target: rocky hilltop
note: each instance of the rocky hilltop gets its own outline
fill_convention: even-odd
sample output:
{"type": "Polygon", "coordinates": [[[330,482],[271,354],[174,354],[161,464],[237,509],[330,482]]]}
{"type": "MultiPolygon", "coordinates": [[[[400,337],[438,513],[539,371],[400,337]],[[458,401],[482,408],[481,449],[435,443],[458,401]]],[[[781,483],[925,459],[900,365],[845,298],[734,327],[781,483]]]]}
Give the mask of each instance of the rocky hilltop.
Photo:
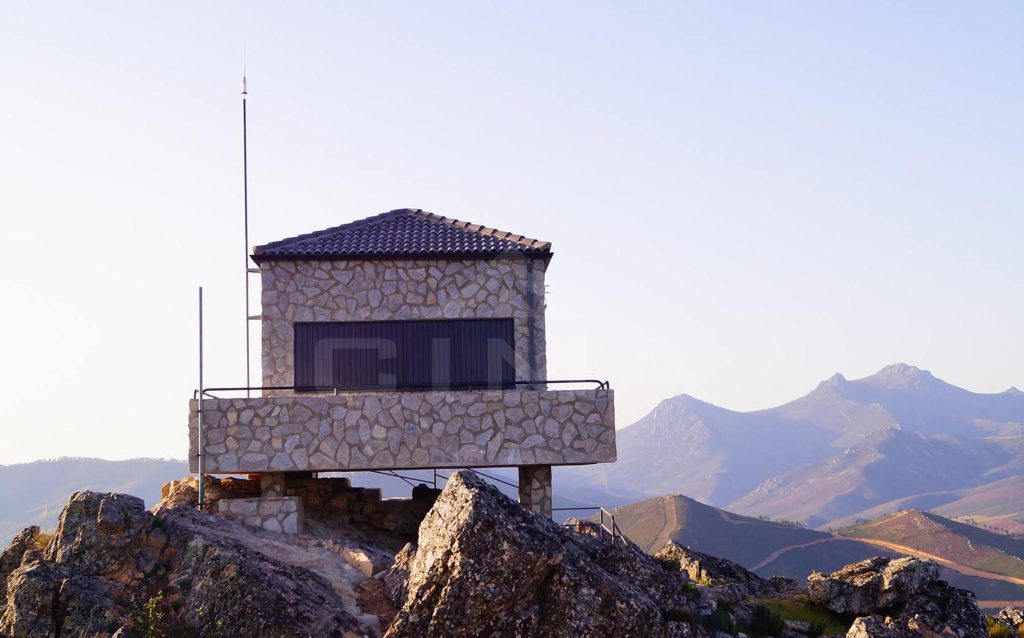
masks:
{"type": "MultiPolygon", "coordinates": [[[[471,471],[454,475],[421,522],[415,542],[401,547],[396,538],[348,523],[331,526],[310,525],[303,536],[253,530],[195,508],[195,481],[176,484],[151,512],[135,496],[78,492],[69,500],[52,535],[32,527],[20,533],[0,557],[0,637],[336,636],[640,636],[714,638],[736,636],[791,638],[845,635],[852,638],[938,636],[981,638],[987,631],[972,594],[941,582],[935,564],[915,559],[871,559],[828,574],[813,574],[805,584],[785,579],[763,579],[736,564],[672,544],[655,557],[592,522],[574,522],[564,527],[523,509],[471,471]]],[[[1018,617],[1007,611],[1005,625],[1018,617]]]]}

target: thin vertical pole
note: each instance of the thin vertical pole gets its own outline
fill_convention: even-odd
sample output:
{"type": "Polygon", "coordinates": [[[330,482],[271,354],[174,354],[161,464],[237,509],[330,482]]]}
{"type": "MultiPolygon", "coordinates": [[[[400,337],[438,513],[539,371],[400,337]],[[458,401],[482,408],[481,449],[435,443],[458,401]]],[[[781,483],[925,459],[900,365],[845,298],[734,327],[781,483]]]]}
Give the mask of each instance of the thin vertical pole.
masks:
{"type": "Polygon", "coordinates": [[[245,325],[246,383],[246,391],[247,397],[251,397],[251,372],[250,351],[251,347],[250,338],[250,302],[249,279],[249,236],[248,213],[247,164],[247,93],[243,50],[243,74],[241,91],[243,112],[243,183],[244,217],[244,260],[243,269],[245,289],[245,325]]]}
{"type": "MultiPolygon", "coordinates": [[[[527,279],[527,303],[528,351],[529,381],[532,383],[538,380],[537,367],[538,369],[535,318],[534,268],[533,258],[526,257],[527,279]]],[[[528,388],[531,390],[537,389],[532,385],[528,388]]]]}
{"type": "Polygon", "coordinates": [[[203,357],[203,289],[200,285],[199,290],[199,377],[198,416],[198,432],[197,441],[199,476],[198,501],[201,507],[205,501],[205,463],[204,444],[205,440],[204,433],[204,416],[202,407],[204,398],[203,357]]]}

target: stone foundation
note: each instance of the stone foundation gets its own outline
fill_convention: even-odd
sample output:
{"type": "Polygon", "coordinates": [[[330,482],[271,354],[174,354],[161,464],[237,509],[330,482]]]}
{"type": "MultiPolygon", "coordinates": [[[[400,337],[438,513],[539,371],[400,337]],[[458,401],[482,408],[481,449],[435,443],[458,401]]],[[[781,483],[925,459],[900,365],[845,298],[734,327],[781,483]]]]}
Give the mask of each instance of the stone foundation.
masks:
{"type": "Polygon", "coordinates": [[[298,534],[302,532],[303,522],[303,505],[301,499],[296,497],[261,497],[261,498],[227,499],[216,501],[217,513],[248,527],[261,528],[269,531],[290,534],[298,534]]]}
{"type": "Polygon", "coordinates": [[[519,468],[519,483],[518,490],[520,503],[529,510],[550,518],[552,514],[552,471],[549,465],[541,466],[524,466],[519,468]]]}
{"type": "Polygon", "coordinates": [[[232,479],[233,493],[252,494],[250,498],[237,498],[223,490],[216,492],[209,487],[216,479],[208,477],[208,494],[218,494],[209,498],[213,511],[226,516],[244,525],[289,533],[301,533],[306,520],[315,520],[328,525],[344,524],[369,527],[394,534],[406,541],[415,541],[420,523],[435,501],[439,491],[422,485],[412,489],[412,498],[397,498],[383,499],[380,488],[353,487],[348,478],[312,478],[308,474],[294,473],[268,473],[251,479],[232,479]],[[285,518],[279,518],[280,529],[273,523],[265,524],[265,518],[273,514],[274,506],[269,503],[298,503],[297,509],[292,505],[281,505],[278,514],[298,513],[298,532],[289,532],[284,526],[285,518]],[[269,490],[260,492],[261,485],[269,490]]]}
{"type": "Polygon", "coordinates": [[[348,478],[292,478],[287,474],[288,478],[286,485],[286,494],[301,498],[308,513],[326,521],[335,521],[350,524],[363,525],[400,535],[408,540],[415,540],[420,523],[435,501],[438,491],[425,487],[412,488],[412,498],[395,498],[383,499],[379,488],[352,487],[348,478]]]}

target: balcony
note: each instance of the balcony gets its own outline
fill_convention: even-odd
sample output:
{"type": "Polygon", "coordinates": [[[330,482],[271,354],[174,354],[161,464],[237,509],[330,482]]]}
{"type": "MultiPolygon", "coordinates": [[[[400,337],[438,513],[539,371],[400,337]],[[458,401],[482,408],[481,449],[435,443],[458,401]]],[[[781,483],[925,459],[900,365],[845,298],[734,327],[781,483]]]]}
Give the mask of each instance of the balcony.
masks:
{"type": "MultiPolygon", "coordinates": [[[[329,395],[274,391],[272,396],[248,398],[204,398],[202,405],[206,473],[253,473],[295,471],[334,471],[581,464],[611,462],[616,460],[613,391],[602,383],[597,389],[552,390],[516,389],[484,390],[377,391],[341,392],[329,395]]],[[[199,427],[199,401],[189,401],[190,471],[198,472],[199,427]]]]}

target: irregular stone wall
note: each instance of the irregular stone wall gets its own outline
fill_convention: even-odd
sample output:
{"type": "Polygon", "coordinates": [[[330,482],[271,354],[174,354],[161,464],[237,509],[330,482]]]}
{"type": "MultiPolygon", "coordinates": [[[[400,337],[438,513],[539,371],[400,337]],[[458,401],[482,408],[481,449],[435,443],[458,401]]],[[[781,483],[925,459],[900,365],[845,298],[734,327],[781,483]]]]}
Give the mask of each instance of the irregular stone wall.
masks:
{"type": "Polygon", "coordinates": [[[552,513],[552,475],[551,466],[546,465],[542,466],[524,466],[519,468],[519,483],[518,488],[519,502],[528,509],[536,513],[550,517],[552,513]]]}
{"type": "Polygon", "coordinates": [[[302,498],[306,516],[310,518],[318,518],[326,522],[339,521],[349,524],[364,525],[401,535],[406,540],[415,540],[420,523],[436,499],[440,491],[424,487],[412,488],[412,498],[395,498],[383,499],[380,489],[353,487],[347,478],[292,479],[290,475],[286,475],[286,491],[288,495],[302,498]]]}
{"type": "Polygon", "coordinates": [[[216,501],[218,513],[248,527],[260,528],[275,532],[290,534],[301,534],[303,521],[302,499],[297,497],[263,497],[261,498],[227,499],[216,501]]]}
{"type": "MultiPolygon", "coordinates": [[[[411,468],[580,464],[616,461],[613,394],[610,389],[558,391],[481,391],[354,393],[335,396],[301,396],[239,399],[206,399],[203,403],[207,473],[244,473],[411,468]]],[[[198,402],[190,401],[190,468],[198,472],[198,402]]]]}
{"type": "Polygon", "coordinates": [[[294,322],[461,318],[514,318],[515,364],[517,380],[545,379],[546,373],[544,310],[545,260],[533,260],[533,302],[536,375],[530,376],[529,323],[527,262],[523,259],[490,259],[484,260],[266,261],[260,265],[262,284],[262,350],[263,384],[267,386],[292,386],[294,382],[294,322]]]}

